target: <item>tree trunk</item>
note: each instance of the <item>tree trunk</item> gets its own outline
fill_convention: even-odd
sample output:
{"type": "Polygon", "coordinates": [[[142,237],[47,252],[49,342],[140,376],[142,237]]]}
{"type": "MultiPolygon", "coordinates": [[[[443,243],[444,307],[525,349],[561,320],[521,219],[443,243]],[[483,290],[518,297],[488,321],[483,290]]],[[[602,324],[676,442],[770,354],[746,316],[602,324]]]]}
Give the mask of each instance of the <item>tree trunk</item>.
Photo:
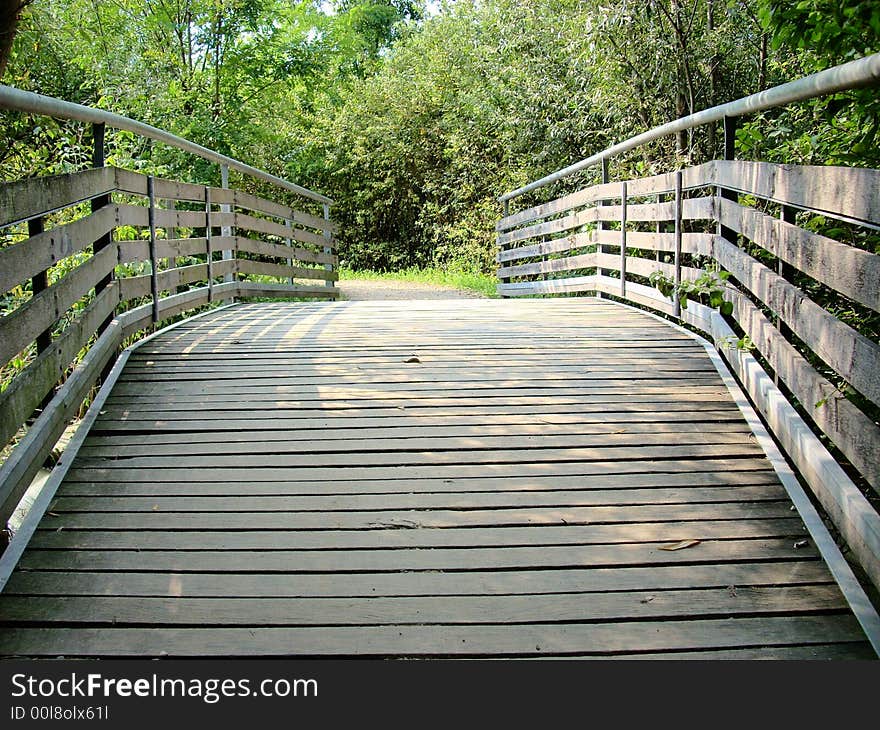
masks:
{"type": "Polygon", "coordinates": [[[18,27],[22,12],[32,0],[0,0],[0,79],[4,74],[10,56],[15,35],[18,27]]]}

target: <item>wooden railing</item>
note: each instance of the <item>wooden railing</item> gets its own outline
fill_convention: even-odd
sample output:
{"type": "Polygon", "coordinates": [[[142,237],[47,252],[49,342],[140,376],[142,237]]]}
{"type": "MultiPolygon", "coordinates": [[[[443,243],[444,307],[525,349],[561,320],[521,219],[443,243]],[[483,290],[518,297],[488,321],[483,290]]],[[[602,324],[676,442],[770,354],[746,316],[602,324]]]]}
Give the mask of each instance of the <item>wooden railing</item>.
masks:
{"type": "MultiPolygon", "coordinates": [[[[186,311],[238,297],[336,298],[337,262],[328,199],[287,182],[279,186],[279,196],[302,195],[298,208],[234,189],[173,181],[103,166],[103,149],[98,150],[96,167],[63,176],[34,178],[0,185],[0,234],[8,244],[0,249],[0,295],[5,295],[6,313],[0,320],[0,367],[5,366],[6,384],[0,395],[0,446],[18,440],[0,469],[0,523],[4,526],[70,421],[127,341],[186,311]]],[[[225,184],[231,162],[250,174],[251,168],[219,155],[225,184]]],[[[94,139],[103,147],[103,128],[96,126],[94,139]]],[[[276,185],[274,177],[261,173],[262,179],[276,185]]]]}
{"type": "MultiPolygon", "coordinates": [[[[599,155],[592,162],[603,163],[604,181],[512,213],[509,201],[566,176],[555,174],[503,197],[506,215],[497,223],[499,293],[505,297],[582,292],[603,295],[657,311],[709,334],[788,456],[836,526],[871,581],[880,587],[880,517],[860,488],[880,494],[880,427],[875,420],[880,401],[880,346],[875,338],[857,330],[858,322],[875,321],[880,308],[880,255],[850,242],[876,236],[880,220],[880,170],[782,165],[726,159],[646,178],[608,182],[607,156],[599,155]],[[687,283],[703,279],[721,292],[725,305],[712,307],[708,298],[689,295],[687,283]],[[850,240],[837,240],[807,228],[819,218],[838,220],[850,240]],[[826,449],[823,438],[832,444],[838,461],[826,449]]],[[[865,71],[852,86],[876,81],[880,55],[857,62],[865,71]]],[[[724,117],[731,158],[734,117],[724,117]]],[[[829,91],[811,76],[812,96],[829,91]]],[[[851,64],[825,73],[850,72],[851,64]]]]}

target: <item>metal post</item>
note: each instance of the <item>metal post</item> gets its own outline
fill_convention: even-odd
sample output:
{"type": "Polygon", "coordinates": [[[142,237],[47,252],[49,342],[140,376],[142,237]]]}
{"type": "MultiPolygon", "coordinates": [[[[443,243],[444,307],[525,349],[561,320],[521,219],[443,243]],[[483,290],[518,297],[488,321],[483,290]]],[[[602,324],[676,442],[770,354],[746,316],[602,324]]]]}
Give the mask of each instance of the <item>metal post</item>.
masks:
{"type": "MultiPolygon", "coordinates": [[[[724,117],[723,127],[724,131],[724,160],[735,160],[735,140],[737,121],[736,117],[724,117]]],[[[737,241],[736,232],[726,226],[722,226],[719,219],[716,230],[718,235],[733,243],[737,241]]],[[[718,196],[724,199],[737,201],[737,193],[723,188],[718,188],[718,196]]],[[[720,219],[720,211],[718,215],[720,219]]]]}
{"type": "MultiPolygon", "coordinates": [[[[503,218],[507,218],[509,216],[510,206],[509,200],[503,200],[503,218]]],[[[502,285],[510,283],[510,277],[499,277],[499,280],[502,285]]],[[[506,250],[504,243],[499,248],[499,252],[506,250]]],[[[509,296],[505,294],[501,294],[501,298],[509,298],[509,296]]],[[[500,267],[504,266],[505,262],[499,262],[500,267]]]]}
{"type": "Polygon", "coordinates": [[[156,201],[154,191],[154,176],[148,176],[147,183],[147,193],[149,201],[148,217],[150,237],[149,240],[149,251],[151,267],[152,322],[155,324],[159,321],[159,297],[157,271],[158,267],[155,212],[156,208],[156,201]]]}
{"type": "Polygon", "coordinates": [[[207,284],[208,282],[208,301],[213,302],[213,287],[214,283],[213,270],[212,226],[211,215],[211,210],[212,206],[209,186],[205,186],[206,244],[207,284]]]}
{"type": "MultiPolygon", "coordinates": [[[[44,270],[35,274],[31,279],[33,297],[48,288],[48,271],[44,270]]],[[[31,237],[38,235],[44,232],[44,217],[38,217],[28,221],[28,236],[31,237]]],[[[51,327],[38,335],[36,340],[37,352],[40,353],[47,349],[51,344],[51,327]]]]}
{"type": "MultiPolygon", "coordinates": [[[[796,224],[796,209],[782,204],[780,212],[780,219],[785,223],[792,224],[796,224]]],[[[783,337],[790,341],[791,337],[791,329],[784,322],[779,314],[775,314],[773,320],[777,329],[783,337]]],[[[793,270],[791,266],[787,264],[777,255],[777,272],[780,277],[788,280],[791,276],[793,270]]],[[[774,383],[778,386],[779,382],[779,378],[778,374],[774,369],[774,383]]]]}
{"type": "MultiPolygon", "coordinates": [[[[328,230],[323,230],[323,236],[325,240],[324,251],[325,255],[331,255],[333,251],[332,244],[332,233],[328,230]]],[[[329,223],[330,219],[330,205],[325,203],[323,206],[323,216],[325,221],[329,223]]],[[[325,281],[325,287],[333,287],[333,282],[329,277],[325,281]]],[[[325,264],[324,267],[325,271],[333,271],[333,264],[325,264]]]]}
{"type": "Polygon", "coordinates": [[[621,224],[620,247],[620,296],[625,299],[626,293],[626,263],[627,241],[627,233],[626,229],[627,223],[627,181],[621,182],[621,224]]]}
{"type": "MultiPolygon", "coordinates": [[[[92,168],[101,168],[105,166],[105,123],[96,123],[92,125],[93,140],[92,168]]],[[[112,244],[112,231],[103,235],[92,243],[93,256],[112,244]]],[[[90,205],[92,214],[111,203],[111,196],[107,194],[92,199],[90,205]]],[[[114,273],[112,270],[95,285],[95,293],[96,297],[109,286],[114,278],[114,273]]],[[[109,325],[114,316],[112,312],[98,327],[97,334],[101,334],[109,325]]]]}
{"type": "MultiPolygon", "coordinates": [[[[224,189],[229,189],[229,167],[225,164],[221,164],[221,187],[224,189]]],[[[229,226],[221,226],[221,237],[232,237],[232,228],[229,226]]],[[[224,249],[222,253],[222,259],[224,261],[233,259],[233,253],[232,249],[224,249]]],[[[220,213],[231,213],[232,207],[228,204],[221,204],[220,209],[220,213]]],[[[235,273],[228,273],[224,275],[224,282],[231,282],[235,280],[235,273]]]]}
{"type": "MultiPolygon", "coordinates": [[[[602,158],[601,163],[601,184],[607,184],[609,181],[609,169],[608,158],[602,158]]],[[[597,239],[601,234],[599,233],[605,229],[604,221],[597,221],[597,239]]],[[[597,255],[604,254],[606,250],[603,244],[597,242],[597,255]]],[[[607,275],[607,271],[601,267],[597,267],[597,276],[603,276],[607,275]]],[[[596,291],[597,298],[602,298],[604,294],[600,291],[596,291]]],[[[599,201],[598,205],[601,206],[605,204],[603,201],[599,201]]]]}
{"type": "MultiPolygon", "coordinates": [[[[292,219],[285,219],[284,224],[287,231],[292,231],[292,219]]],[[[285,240],[285,244],[289,247],[292,247],[293,244],[292,237],[288,236],[285,240]]],[[[286,260],[288,268],[292,268],[293,264],[293,260],[289,258],[286,260]]],[[[288,278],[288,281],[291,286],[294,285],[294,277],[292,276],[288,278]]]]}
{"type": "Polygon", "coordinates": [[[681,261],[682,239],[682,173],[679,169],[675,174],[674,225],[674,282],[675,286],[673,310],[674,317],[680,317],[681,313],[680,299],[678,293],[678,288],[681,282],[681,261]]]}

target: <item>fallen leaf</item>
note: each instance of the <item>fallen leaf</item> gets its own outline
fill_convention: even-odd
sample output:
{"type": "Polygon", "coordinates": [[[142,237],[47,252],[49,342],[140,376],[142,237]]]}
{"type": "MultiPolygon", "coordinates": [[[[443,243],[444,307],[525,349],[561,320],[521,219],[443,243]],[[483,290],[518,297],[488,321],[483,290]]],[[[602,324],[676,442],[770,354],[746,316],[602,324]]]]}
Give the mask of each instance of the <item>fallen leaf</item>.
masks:
{"type": "Polygon", "coordinates": [[[809,542],[807,539],[803,539],[795,542],[793,548],[797,549],[808,546],[809,542]]]}
{"type": "Polygon", "coordinates": [[[159,510],[159,506],[157,505],[153,505],[152,508],[153,511],[157,511],[159,510]]]}
{"type": "Polygon", "coordinates": [[[736,597],[737,595],[737,591],[735,585],[731,585],[727,587],[727,589],[730,596],[731,597],[736,597]]]}
{"type": "Polygon", "coordinates": [[[654,600],[654,596],[648,596],[640,601],[640,603],[645,604],[652,602],[654,600]]]}
{"type": "Polygon", "coordinates": [[[670,545],[662,546],[658,549],[666,551],[675,551],[689,548],[694,546],[700,543],[702,541],[694,539],[689,540],[683,540],[677,543],[670,545]]]}
{"type": "Polygon", "coordinates": [[[421,361],[417,356],[413,356],[403,361],[405,362],[403,363],[421,363],[421,361]]]}

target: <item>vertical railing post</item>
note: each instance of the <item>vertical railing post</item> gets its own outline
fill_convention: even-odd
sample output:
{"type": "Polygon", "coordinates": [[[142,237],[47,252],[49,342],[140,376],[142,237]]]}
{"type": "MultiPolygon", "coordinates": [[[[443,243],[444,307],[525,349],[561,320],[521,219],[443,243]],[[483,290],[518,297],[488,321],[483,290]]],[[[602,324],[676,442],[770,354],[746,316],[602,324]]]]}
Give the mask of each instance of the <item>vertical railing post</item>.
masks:
{"type": "Polygon", "coordinates": [[[148,215],[149,231],[150,236],[149,241],[149,253],[151,265],[151,281],[150,279],[152,302],[152,321],[155,325],[159,320],[159,311],[158,266],[155,213],[156,211],[156,202],[154,188],[154,176],[148,176],[147,181],[147,192],[149,203],[148,215]]]}
{"type": "MultiPolygon", "coordinates": [[[[229,190],[229,167],[225,164],[221,164],[221,188],[229,190]]],[[[226,261],[234,258],[232,248],[224,248],[222,255],[222,260],[226,261]]],[[[232,230],[231,226],[225,225],[221,227],[221,236],[227,238],[232,236],[232,230]]],[[[232,209],[231,205],[225,203],[220,205],[220,211],[222,214],[231,213],[232,209]]],[[[224,276],[224,282],[231,282],[235,280],[235,273],[226,273],[224,276]]]]}
{"type": "MultiPolygon", "coordinates": [[[[105,167],[105,125],[101,123],[92,124],[93,141],[92,168],[101,168],[105,167]]],[[[112,243],[112,232],[108,232],[93,242],[92,250],[94,256],[112,243]]],[[[111,203],[111,195],[107,194],[92,198],[90,206],[92,214],[111,203]]],[[[96,297],[109,286],[115,276],[112,270],[95,285],[95,293],[96,297]]],[[[109,325],[114,316],[112,312],[98,327],[97,333],[101,334],[109,325]]]]}
{"type": "Polygon", "coordinates": [[[625,299],[626,293],[626,264],[627,242],[627,233],[626,229],[627,223],[627,181],[621,182],[621,221],[620,244],[620,296],[625,299]]]}
{"type": "MultiPolygon", "coordinates": [[[[42,270],[34,275],[31,280],[32,288],[32,295],[35,296],[41,292],[48,288],[48,270],[42,270]]],[[[38,217],[28,221],[28,236],[31,237],[38,235],[44,232],[44,217],[38,217]]],[[[51,336],[52,330],[49,328],[38,335],[36,341],[37,352],[40,353],[47,349],[51,344],[51,336]]]]}
{"type": "MultiPolygon", "coordinates": [[[[292,220],[287,217],[284,221],[285,228],[288,232],[292,232],[292,220]]],[[[293,241],[292,236],[288,236],[285,240],[286,246],[291,247],[293,246],[293,241]]],[[[291,258],[287,258],[287,264],[288,268],[293,268],[293,261],[291,258]]],[[[288,282],[291,286],[294,285],[294,276],[288,277],[288,282]]]]}
{"type": "MultiPolygon", "coordinates": [[[[323,232],[323,236],[325,240],[325,244],[323,250],[326,255],[332,255],[332,235],[330,231],[326,229],[323,232]]],[[[323,204],[323,218],[328,224],[330,220],[330,208],[329,204],[323,204]]],[[[328,277],[325,281],[325,287],[333,287],[333,283],[332,279],[328,277]]],[[[324,269],[329,272],[333,271],[333,265],[328,263],[324,265],[324,269]]]]}
{"type": "MultiPolygon", "coordinates": [[[[598,241],[601,236],[601,232],[605,229],[604,221],[600,220],[597,223],[597,255],[603,255],[606,250],[604,245],[598,241]]],[[[609,169],[608,158],[602,158],[601,163],[601,184],[604,185],[609,182],[609,169]]],[[[605,276],[607,273],[605,269],[600,266],[597,269],[597,276],[605,276]]],[[[598,298],[602,298],[603,294],[600,290],[596,292],[598,298]]],[[[605,202],[599,201],[598,205],[601,207],[605,202]]]]}
{"type": "MultiPolygon", "coordinates": [[[[503,205],[503,218],[507,218],[509,216],[510,206],[510,200],[504,200],[503,205]]],[[[510,277],[499,277],[499,280],[502,285],[510,283],[510,277]]],[[[498,252],[505,251],[505,246],[502,244],[497,246],[498,252]]],[[[505,262],[499,262],[499,267],[505,267],[505,262]]],[[[509,298],[509,296],[505,294],[501,294],[501,298],[509,298]]],[[[499,231],[498,238],[501,234],[499,231]]]]}
{"type": "Polygon", "coordinates": [[[213,302],[213,252],[211,210],[212,206],[211,200],[210,187],[205,185],[205,191],[206,253],[207,276],[208,290],[208,302],[213,302]]]}
{"type": "Polygon", "coordinates": [[[674,209],[674,283],[675,287],[674,292],[673,315],[680,318],[681,312],[681,306],[678,291],[681,281],[682,224],[682,174],[681,170],[677,170],[675,174],[674,209]]]}
{"type": "MultiPolygon", "coordinates": [[[[731,160],[735,159],[735,140],[737,124],[737,119],[734,117],[725,117],[723,126],[724,132],[724,160],[731,160]]],[[[736,242],[737,239],[735,231],[721,224],[720,217],[720,200],[716,214],[718,219],[716,230],[717,234],[729,241],[736,242]]],[[[737,195],[735,192],[719,187],[717,192],[719,198],[737,201],[737,195]]]]}

